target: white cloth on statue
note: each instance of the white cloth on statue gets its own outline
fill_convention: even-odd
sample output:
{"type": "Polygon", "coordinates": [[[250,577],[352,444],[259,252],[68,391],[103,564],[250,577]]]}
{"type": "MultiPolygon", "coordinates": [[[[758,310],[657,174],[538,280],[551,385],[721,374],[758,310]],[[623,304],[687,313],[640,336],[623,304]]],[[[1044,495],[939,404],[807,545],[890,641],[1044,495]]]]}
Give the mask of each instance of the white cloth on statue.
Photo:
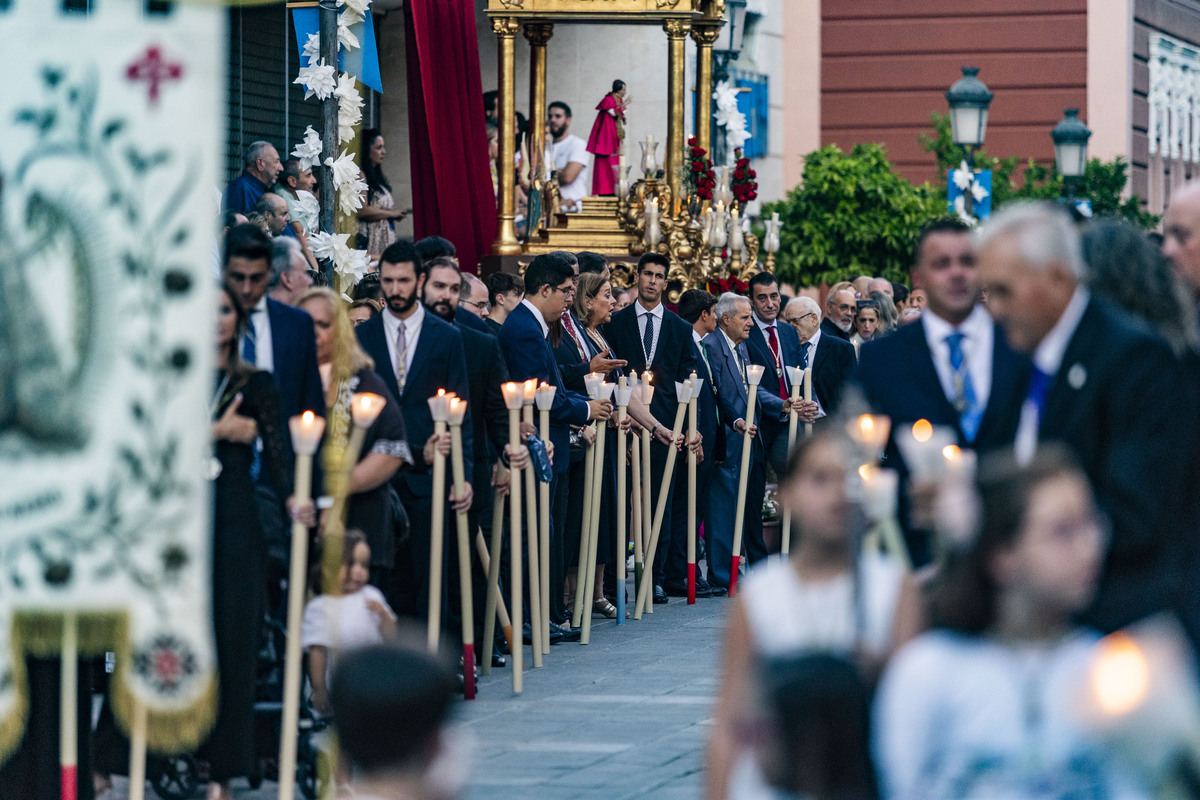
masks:
{"type": "Polygon", "coordinates": [[[378,601],[394,617],[392,612],[381,592],[369,583],[356,592],[342,596],[320,595],[312,599],[305,607],[301,633],[301,643],[304,650],[317,645],[329,649],[327,664],[327,683],[333,671],[336,654],[382,642],[383,638],[380,629],[381,617],[368,608],[368,600],[378,601]]]}
{"type": "MultiPolygon", "coordinates": [[[[1090,301],[1090,292],[1081,286],[1077,288],[1054,327],[1045,335],[1035,350],[1031,359],[1034,366],[1053,380],[1060,370],[1065,352],[1090,301]]],[[[1014,456],[1019,463],[1028,464],[1036,451],[1039,434],[1040,421],[1038,409],[1032,400],[1026,399],[1022,407],[1015,439],[1014,456]]]]}
{"type": "Polygon", "coordinates": [[[556,170],[561,171],[570,163],[575,163],[583,165],[574,181],[564,185],[560,184],[560,195],[563,200],[578,201],[589,195],[589,154],[586,148],[586,142],[578,136],[567,134],[562,140],[552,143],[552,162],[556,170]]]}
{"type": "Polygon", "coordinates": [[[962,348],[966,367],[978,407],[985,410],[990,396],[995,328],[991,317],[981,305],[977,305],[960,326],[954,326],[927,309],[920,318],[938,377],[947,399],[953,404],[957,398],[957,391],[955,387],[955,371],[951,365],[948,337],[955,333],[963,333],[962,348]]]}
{"type": "Polygon", "coordinates": [[[392,365],[393,374],[400,374],[400,356],[404,359],[402,372],[405,376],[409,374],[418,343],[420,333],[425,313],[423,306],[419,300],[414,305],[414,311],[407,319],[401,320],[385,308],[382,314],[389,354],[392,365]],[[399,353],[396,346],[398,330],[401,324],[405,326],[405,344],[404,353],[399,353]]]}
{"type": "Polygon", "coordinates": [[[925,633],[901,649],[893,658],[882,679],[873,712],[873,743],[883,797],[899,800],[966,800],[1002,798],[1045,799],[1070,797],[1149,798],[1152,794],[1100,741],[1085,730],[1076,708],[1080,689],[1085,683],[1098,635],[1080,629],[1052,643],[1022,646],[1004,644],[987,636],[970,636],[942,630],[925,633]]]}
{"type": "Polygon", "coordinates": [[[273,356],[273,344],[269,313],[267,309],[267,298],[265,294],[260,300],[250,311],[249,319],[254,337],[255,355],[256,362],[254,366],[258,369],[273,373],[274,369],[273,356]]]}

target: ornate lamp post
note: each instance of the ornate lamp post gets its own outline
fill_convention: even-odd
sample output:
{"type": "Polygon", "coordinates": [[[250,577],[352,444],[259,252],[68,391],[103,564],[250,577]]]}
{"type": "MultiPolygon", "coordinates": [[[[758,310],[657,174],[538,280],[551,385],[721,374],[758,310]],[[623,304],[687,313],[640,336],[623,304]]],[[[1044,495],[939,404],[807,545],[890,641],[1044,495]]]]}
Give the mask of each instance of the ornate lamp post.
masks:
{"type": "Polygon", "coordinates": [[[1078,119],[1078,108],[1064,110],[1065,117],[1050,131],[1054,145],[1056,168],[1065,181],[1067,203],[1073,206],[1077,184],[1084,174],[1087,161],[1087,143],[1092,133],[1083,121],[1078,119]]]}
{"type": "MultiPolygon", "coordinates": [[[[974,171],[974,154],[984,141],[989,107],[994,95],[976,76],[980,70],[976,67],[962,67],[963,77],[954,83],[945,94],[949,106],[953,143],[965,149],[967,168],[974,171]]],[[[973,214],[974,197],[970,191],[965,191],[964,198],[967,214],[973,214]]]]}

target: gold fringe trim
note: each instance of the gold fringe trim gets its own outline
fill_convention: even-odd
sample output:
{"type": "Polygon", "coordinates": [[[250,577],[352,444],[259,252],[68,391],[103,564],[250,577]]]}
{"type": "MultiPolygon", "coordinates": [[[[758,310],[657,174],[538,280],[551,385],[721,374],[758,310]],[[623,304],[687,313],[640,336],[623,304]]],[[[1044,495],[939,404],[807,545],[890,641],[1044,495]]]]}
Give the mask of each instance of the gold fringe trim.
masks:
{"type": "MultiPolygon", "coordinates": [[[[5,718],[0,718],[0,762],[4,761],[20,744],[28,714],[28,681],[25,666],[25,655],[51,659],[59,654],[64,630],[62,613],[21,611],[13,615],[10,654],[17,700],[14,710],[5,718]]],[[[117,654],[116,669],[108,686],[115,717],[128,734],[137,698],[127,683],[127,671],[132,660],[129,641],[129,621],[126,612],[76,612],[78,649],[81,656],[98,656],[111,650],[117,654]]],[[[147,710],[147,747],[160,754],[193,751],[202,743],[214,724],[217,712],[218,681],[214,666],[198,699],[187,707],[171,711],[147,710]]]]}

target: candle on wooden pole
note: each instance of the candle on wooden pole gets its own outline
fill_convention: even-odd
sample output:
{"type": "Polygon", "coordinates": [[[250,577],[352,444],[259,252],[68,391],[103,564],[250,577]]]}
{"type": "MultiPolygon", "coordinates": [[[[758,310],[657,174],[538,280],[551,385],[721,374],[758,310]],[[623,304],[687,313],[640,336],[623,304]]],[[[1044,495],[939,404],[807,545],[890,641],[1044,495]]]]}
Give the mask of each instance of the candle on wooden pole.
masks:
{"type": "Polygon", "coordinates": [[[691,380],[675,384],[678,402],[676,415],[672,429],[671,443],[668,447],[667,456],[652,523],[651,535],[645,556],[647,563],[637,597],[635,609],[635,618],[639,619],[646,608],[652,604],[651,597],[653,593],[653,565],[672,478],[678,451],[674,445],[681,433],[691,394],[691,380]]]}
{"type": "MultiPolygon", "coordinates": [[[[475,696],[474,664],[474,615],[472,589],[472,573],[467,511],[456,509],[456,538],[458,554],[458,563],[463,652],[464,699],[473,700],[475,696]]],[[[449,422],[451,437],[451,465],[455,497],[462,497],[466,486],[461,430],[467,407],[466,401],[455,397],[450,400],[449,413],[449,422]]]]}
{"type": "Polygon", "coordinates": [[[846,422],[846,430],[849,437],[856,445],[864,459],[872,463],[880,460],[887,442],[891,428],[891,419],[885,415],[862,414],[846,422]]]}
{"type": "Polygon", "coordinates": [[[620,376],[616,393],[618,415],[616,463],[617,467],[617,500],[615,507],[617,518],[617,527],[615,552],[616,564],[616,590],[615,594],[617,613],[616,623],[619,627],[625,624],[626,542],[627,534],[624,501],[626,494],[626,432],[623,427],[627,413],[627,409],[633,390],[629,385],[625,376],[620,376]]]}
{"type": "MultiPolygon", "coordinates": [[[[548,654],[550,649],[549,634],[551,593],[550,592],[550,483],[539,482],[539,534],[541,578],[540,583],[543,632],[542,645],[544,654],[548,654]]],[[[539,414],[539,437],[547,444],[550,440],[550,426],[549,417],[557,387],[542,382],[536,391],[535,400],[539,414]]]]}
{"type": "MultiPolygon", "coordinates": [[[[496,619],[499,618],[511,653],[513,647],[511,622],[508,617],[499,589],[499,569],[505,495],[498,488],[494,493],[492,524],[492,552],[497,554],[495,559],[489,557],[488,547],[481,530],[476,533],[476,547],[482,565],[487,575],[487,593],[485,603],[485,611],[481,661],[481,668],[484,675],[490,674],[496,619]]],[[[502,481],[507,479],[507,470],[501,463],[497,479],[502,481]]]]}
{"type": "MultiPolygon", "coordinates": [[[[805,374],[807,370],[796,367],[786,366],[785,370],[791,387],[790,398],[792,406],[789,416],[787,452],[790,454],[795,442],[798,426],[798,414],[796,408],[804,382],[805,374]]],[[[790,547],[791,521],[791,513],[784,509],[781,532],[781,554],[787,557],[790,547]]]]}
{"type": "MultiPolygon", "coordinates": [[[[301,629],[306,591],[306,580],[308,565],[308,529],[302,522],[293,520],[292,524],[287,607],[284,685],[279,762],[281,768],[279,781],[280,797],[294,797],[294,788],[299,706],[301,690],[301,629]]],[[[311,498],[312,461],[325,429],[325,420],[311,411],[289,418],[289,430],[295,456],[294,495],[298,503],[307,503],[311,498]]],[[[134,783],[131,764],[131,788],[134,783]]],[[[367,400],[368,407],[373,407],[373,401],[367,400]]],[[[144,769],[144,748],[141,755],[144,769]]],[[[378,395],[370,395],[383,401],[378,395]]]]}
{"type": "MultiPolygon", "coordinates": [[[[541,571],[539,565],[539,536],[536,477],[535,471],[530,467],[527,472],[527,478],[525,484],[527,521],[526,526],[529,591],[532,663],[535,668],[543,666],[543,656],[542,635],[544,628],[542,621],[542,595],[540,589],[541,571]]],[[[534,419],[533,411],[538,383],[536,379],[528,379],[522,383],[523,422],[532,427],[534,419]]]]}
{"type": "Polygon", "coordinates": [[[130,729],[130,746],[129,789],[128,800],[143,800],[145,791],[146,773],[147,729],[147,709],[146,704],[135,696],[132,705],[130,729]]]}
{"type": "MultiPolygon", "coordinates": [[[[641,452],[640,438],[637,432],[632,432],[629,455],[630,467],[630,524],[629,537],[634,545],[634,572],[635,587],[640,586],[643,567],[642,508],[641,452]]],[[[629,385],[631,398],[641,390],[636,372],[631,371],[629,385]]]]}
{"type": "MultiPolygon", "coordinates": [[[[812,402],[812,366],[804,368],[803,385],[803,399],[807,402],[812,402]]],[[[813,422],[805,422],[805,433],[806,437],[811,437],[813,433],[813,422]]]]}
{"type": "Polygon", "coordinates": [[[687,574],[687,605],[694,605],[696,598],[696,505],[697,455],[691,447],[691,442],[698,436],[697,403],[703,382],[693,370],[690,377],[691,389],[688,405],[689,416],[688,461],[687,555],[688,559],[687,574]]]}
{"type": "MultiPolygon", "coordinates": [[[[643,559],[643,573],[653,571],[653,562],[647,560],[652,526],[652,493],[651,446],[652,434],[650,429],[643,428],[641,435],[641,515],[641,532],[643,559]]],[[[653,374],[647,369],[642,376],[642,402],[648,412],[656,389],[651,383],[653,374]]],[[[638,576],[638,586],[635,591],[639,590],[642,582],[642,576],[638,576]]],[[[646,613],[653,613],[652,605],[646,609],[646,613]]]]}
{"type": "MultiPolygon", "coordinates": [[[[576,591],[582,590],[584,594],[583,607],[584,611],[580,642],[583,646],[590,642],[591,621],[594,598],[599,532],[600,509],[603,501],[603,487],[605,471],[605,455],[607,432],[605,423],[597,423],[597,435],[594,458],[593,482],[588,489],[592,493],[591,507],[593,511],[590,518],[585,518],[584,522],[590,529],[586,554],[581,551],[581,559],[586,555],[587,567],[585,571],[585,584],[576,591]]],[[[601,400],[611,402],[616,385],[603,381],[597,388],[597,398],[601,400]]]]}
{"type": "Polygon", "coordinates": [[[78,759],[77,755],[78,703],[78,622],[74,612],[68,611],[63,614],[60,656],[60,788],[62,800],[75,800],[77,787],[78,759]]]}
{"type": "Polygon", "coordinates": [[[737,579],[741,560],[741,547],[744,528],[748,474],[753,438],[749,433],[749,428],[753,425],[757,388],[766,369],[760,365],[746,365],[746,371],[748,400],[745,424],[747,428],[743,435],[743,445],[741,455],[737,501],[735,513],[733,545],[729,589],[728,595],[732,597],[736,596],[737,579]]]}
{"type": "Polygon", "coordinates": [[[862,482],[862,494],[864,511],[871,523],[871,537],[897,560],[905,572],[911,571],[911,559],[896,517],[899,477],[895,470],[878,468],[870,464],[864,464],[857,469],[862,482]]]}
{"type": "MultiPolygon", "coordinates": [[[[522,577],[521,534],[521,470],[513,469],[510,473],[510,607],[511,617],[517,625],[523,620],[522,605],[523,584],[522,577]]],[[[522,383],[509,382],[502,385],[502,391],[509,414],[509,443],[514,450],[521,446],[519,426],[523,394],[522,383]]],[[[523,691],[523,641],[517,637],[520,629],[515,629],[510,640],[510,649],[513,690],[515,694],[523,691]]],[[[497,549],[494,554],[499,557],[497,549]]]]}
{"type": "MultiPolygon", "coordinates": [[[[429,570],[427,645],[431,653],[436,653],[439,647],[444,538],[445,488],[445,456],[435,447],[432,468],[431,544],[429,570]]],[[[439,389],[437,395],[430,397],[427,401],[434,424],[434,434],[438,437],[446,434],[449,414],[449,399],[443,389],[439,389]]]]}
{"type": "MultiPolygon", "coordinates": [[[[586,573],[587,567],[587,559],[585,555],[588,551],[591,528],[590,519],[598,511],[593,506],[593,494],[591,489],[596,471],[595,455],[597,450],[597,444],[593,444],[585,453],[584,499],[580,542],[576,575],[575,595],[572,618],[572,627],[582,628],[585,613],[590,614],[590,609],[585,609],[584,604],[585,593],[584,582],[589,579],[586,573]]],[[[592,400],[598,399],[600,385],[603,381],[603,375],[599,373],[589,373],[583,378],[587,395],[592,400]]],[[[595,434],[598,430],[597,423],[592,423],[590,427],[595,434]]]]}

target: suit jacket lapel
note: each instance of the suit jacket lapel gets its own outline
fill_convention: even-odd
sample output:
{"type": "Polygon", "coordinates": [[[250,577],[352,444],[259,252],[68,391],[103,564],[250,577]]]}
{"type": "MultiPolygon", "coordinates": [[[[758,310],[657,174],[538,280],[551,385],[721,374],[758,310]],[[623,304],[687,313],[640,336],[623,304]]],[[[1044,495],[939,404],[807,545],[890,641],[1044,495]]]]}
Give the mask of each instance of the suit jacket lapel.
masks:
{"type": "Polygon", "coordinates": [[[430,352],[438,345],[437,319],[431,316],[431,312],[426,310],[417,342],[417,348],[414,352],[412,361],[407,373],[407,377],[404,390],[405,395],[416,382],[412,379],[421,374],[425,363],[428,359],[430,352]]]}
{"type": "Polygon", "coordinates": [[[1039,422],[1039,430],[1063,430],[1073,408],[1077,407],[1077,395],[1086,386],[1087,374],[1084,364],[1087,360],[1087,350],[1103,340],[1103,324],[1099,310],[1094,300],[1089,300],[1088,305],[1064,352],[1058,372],[1054,377],[1047,395],[1044,411],[1039,422]],[[1071,375],[1073,370],[1080,370],[1078,377],[1071,375]]]}
{"type": "Polygon", "coordinates": [[[946,396],[936,369],[926,336],[923,322],[918,326],[912,326],[915,352],[916,357],[914,367],[916,380],[932,387],[937,398],[938,404],[942,406],[948,418],[953,420],[960,437],[962,437],[961,426],[959,422],[959,415],[953,404],[946,396]]]}
{"type": "MultiPolygon", "coordinates": [[[[809,364],[813,371],[814,375],[819,371],[828,355],[830,348],[820,346],[821,341],[826,338],[824,332],[818,341],[816,347],[810,347],[809,358],[809,364]]],[[[803,350],[803,343],[800,348],[803,350]]]]}

